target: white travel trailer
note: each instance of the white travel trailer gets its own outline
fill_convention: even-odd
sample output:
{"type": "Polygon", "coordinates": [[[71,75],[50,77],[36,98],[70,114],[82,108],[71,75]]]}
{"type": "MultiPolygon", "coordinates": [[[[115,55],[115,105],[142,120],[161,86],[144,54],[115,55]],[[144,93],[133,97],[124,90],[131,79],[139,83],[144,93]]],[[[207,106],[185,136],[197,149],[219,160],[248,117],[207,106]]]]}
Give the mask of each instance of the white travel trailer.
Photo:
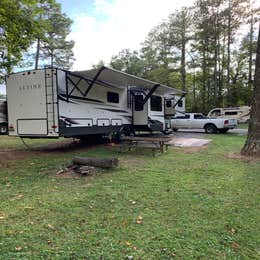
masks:
{"type": "Polygon", "coordinates": [[[6,77],[7,92],[9,136],[31,137],[70,137],[81,138],[90,135],[126,134],[136,131],[159,131],[166,132],[171,128],[170,121],[165,115],[165,101],[172,98],[176,95],[181,96],[185,94],[181,91],[131,75],[105,67],[84,71],[71,72],[55,68],[48,68],[28,71],[11,74],[6,77]]]}
{"type": "Polygon", "coordinates": [[[219,108],[215,108],[210,111],[209,110],[208,117],[213,118],[228,118],[237,119],[239,123],[246,123],[249,121],[250,117],[250,107],[248,106],[243,106],[239,107],[235,107],[219,108]]]}
{"type": "Polygon", "coordinates": [[[8,127],[7,118],[7,104],[5,99],[0,99],[0,134],[7,134],[8,127]]]}

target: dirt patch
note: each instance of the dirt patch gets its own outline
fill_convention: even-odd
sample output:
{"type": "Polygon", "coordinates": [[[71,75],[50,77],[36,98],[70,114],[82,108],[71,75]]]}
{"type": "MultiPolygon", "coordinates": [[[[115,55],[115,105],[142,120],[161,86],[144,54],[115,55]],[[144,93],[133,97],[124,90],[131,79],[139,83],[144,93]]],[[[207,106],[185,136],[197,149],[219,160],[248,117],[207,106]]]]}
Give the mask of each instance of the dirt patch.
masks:
{"type": "Polygon", "coordinates": [[[260,158],[250,157],[242,155],[238,153],[228,153],[226,156],[227,158],[240,160],[241,161],[249,163],[253,163],[260,162],[260,158]]]}
{"type": "Polygon", "coordinates": [[[82,175],[77,174],[72,170],[64,170],[61,174],[58,170],[58,172],[56,172],[56,177],[61,178],[69,179],[73,178],[74,179],[78,179],[82,177],[82,175]]]}
{"type": "Polygon", "coordinates": [[[88,143],[84,142],[76,141],[70,139],[68,140],[60,141],[42,145],[35,147],[30,148],[29,146],[23,150],[19,150],[11,148],[4,148],[0,149],[0,167],[6,167],[12,162],[19,160],[21,160],[30,156],[47,156],[51,154],[57,154],[67,152],[77,151],[81,151],[90,149],[95,148],[103,144],[99,143],[92,143],[94,142],[88,143]]]}
{"type": "Polygon", "coordinates": [[[27,153],[29,152],[23,151],[14,151],[16,150],[2,151],[1,149],[0,154],[0,167],[7,166],[10,161],[14,161],[23,159],[31,154],[27,153]]]}
{"type": "Polygon", "coordinates": [[[202,146],[197,147],[193,147],[185,148],[183,149],[184,153],[189,154],[196,153],[207,149],[208,147],[208,145],[204,145],[202,146]]]}

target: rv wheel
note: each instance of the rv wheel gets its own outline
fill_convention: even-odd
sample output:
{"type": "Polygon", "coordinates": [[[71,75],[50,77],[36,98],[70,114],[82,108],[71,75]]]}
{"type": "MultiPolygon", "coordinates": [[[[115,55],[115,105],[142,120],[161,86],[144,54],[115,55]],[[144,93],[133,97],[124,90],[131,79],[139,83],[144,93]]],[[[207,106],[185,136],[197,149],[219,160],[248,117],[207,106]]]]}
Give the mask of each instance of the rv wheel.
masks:
{"type": "Polygon", "coordinates": [[[132,136],[134,135],[134,131],[129,128],[122,128],[117,132],[116,137],[116,141],[121,142],[125,136],[132,136]]]}
{"type": "Polygon", "coordinates": [[[8,125],[0,125],[0,134],[3,135],[7,134],[8,129],[7,126],[8,125]]]}

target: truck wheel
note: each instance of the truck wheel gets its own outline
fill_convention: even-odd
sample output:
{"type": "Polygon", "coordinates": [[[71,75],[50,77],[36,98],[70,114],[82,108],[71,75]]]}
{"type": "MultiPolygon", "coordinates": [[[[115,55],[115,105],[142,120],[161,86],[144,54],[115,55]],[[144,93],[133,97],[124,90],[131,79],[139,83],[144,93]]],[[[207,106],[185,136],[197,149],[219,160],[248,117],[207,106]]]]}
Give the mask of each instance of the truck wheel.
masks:
{"type": "Polygon", "coordinates": [[[178,128],[172,128],[173,131],[176,132],[178,131],[178,128]]]}
{"type": "Polygon", "coordinates": [[[222,133],[227,133],[229,129],[219,129],[219,132],[222,133]]]}
{"type": "Polygon", "coordinates": [[[213,124],[209,124],[204,127],[206,133],[210,134],[217,133],[217,127],[213,124]]]}
{"type": "Polygon", "coordinates": [[[7,126],[8,125],[0,125],[0,134],[3,135],[7,134],[8,131],[7,126]]]}

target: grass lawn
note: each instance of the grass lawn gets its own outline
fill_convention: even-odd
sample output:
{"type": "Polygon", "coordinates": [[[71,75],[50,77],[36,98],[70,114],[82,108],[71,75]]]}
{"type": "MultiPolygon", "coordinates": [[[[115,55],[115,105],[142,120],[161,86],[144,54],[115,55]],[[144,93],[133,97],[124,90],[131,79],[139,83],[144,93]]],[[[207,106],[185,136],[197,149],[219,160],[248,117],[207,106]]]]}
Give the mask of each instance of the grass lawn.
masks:
{"type": "Polygon", "coordinates": [[[238,127],[236,128],[243,129],[248,129],[248,124],[246,123],[242,123],[238,124],[238,127]]]}
{"type": "MultiPolygon", "coordinates": [[[[179,148],[171,148],[167,154],[155,157],[131,153],[119,154],[110,147],[100,146],[84,150],[54,153],[36,154],[8,164],[0,169],[0,259],[125,259],[127,255],[139,259],[256,259],[260,259],[260,163],[227,158],[227,154],[239,151],[246,138],[232,134],[207,136],[213,140],[208,148],[196,153],[189,153],[179,148]],[[62,178],[55,174],[60,167],[68,164],[74,154],[90,156],[117,156],[120,160],[120,168],[108,171],[100,170],[92,177],[62,178]]],[[[12,142],[10,146],[15,147],[19,141],[1,136],[0,143],[12,142]]]]}

